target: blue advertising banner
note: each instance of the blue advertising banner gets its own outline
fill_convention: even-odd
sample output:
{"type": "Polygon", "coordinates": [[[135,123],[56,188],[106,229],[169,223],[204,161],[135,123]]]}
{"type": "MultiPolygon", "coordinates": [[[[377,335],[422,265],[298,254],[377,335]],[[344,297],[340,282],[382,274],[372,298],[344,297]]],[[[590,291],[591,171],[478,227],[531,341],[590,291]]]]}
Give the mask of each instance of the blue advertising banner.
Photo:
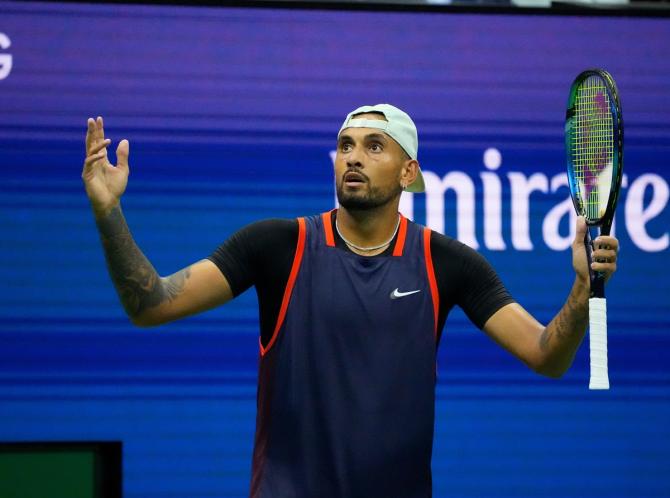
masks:
{"type": "Polygon", "coordinates": [[[621,243],[619,270],[607,286],[611,391],[588,391],[588,346],[583,344],[571,370],[560,381],[540,378],[486,337],[457,308],[449,315],[439,350],[434,462],[434,496],[652,497],[670,494],[670,369],[664,355],[670,346],[670,226],[668,156],[670,152],[670,18],[448,13],[0,2],[0,377],[0,440],[121,440],[124,444],[124,497],[247,496],[255,415],[258,338],[257,299],[252,290],[218,309],[155,329],[137,329],[127,320],[108,276],[98,236],[80,178],[87,117],[103,116],[113,150],[123,137],[130,141],[130,179],[122,207],[137,242],[163,276],[206,257],[239,228],[259,219],[315,214],[335,207],[332,169],[337,131],[347,113],[360,105],[390,102],[411,114],[419,130],[419,159],[428,186],[425,194],[404,193],[400,209],[411,218],[476,248],[491,262],[516,300],[545,324],[560,310],[574,278],[569,247],[574,236],[574,216],[565,173],[563,126],[568,89],[574,77],[585,68],[602,67],[615,77],[621,96],[625,128],[624,180],[614,230],[621,243]]]}

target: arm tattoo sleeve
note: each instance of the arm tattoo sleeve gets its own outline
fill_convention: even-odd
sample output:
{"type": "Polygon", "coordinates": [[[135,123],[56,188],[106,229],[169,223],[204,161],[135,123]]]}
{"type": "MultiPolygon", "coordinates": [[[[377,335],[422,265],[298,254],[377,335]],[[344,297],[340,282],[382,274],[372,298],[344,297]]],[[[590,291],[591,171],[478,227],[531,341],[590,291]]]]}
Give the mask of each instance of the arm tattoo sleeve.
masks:
{"type": "Polygon", "coordinates": [[[136,317],[147,309],[176,298],[183,290],[186,281],[190,275],[189,267],[168,277],[161,278],[152,265],[135,243],[119,206],[117,206],[105,216],[96,220],[100,234],[109,272],[125,310],[130,317],[136,317]]]}

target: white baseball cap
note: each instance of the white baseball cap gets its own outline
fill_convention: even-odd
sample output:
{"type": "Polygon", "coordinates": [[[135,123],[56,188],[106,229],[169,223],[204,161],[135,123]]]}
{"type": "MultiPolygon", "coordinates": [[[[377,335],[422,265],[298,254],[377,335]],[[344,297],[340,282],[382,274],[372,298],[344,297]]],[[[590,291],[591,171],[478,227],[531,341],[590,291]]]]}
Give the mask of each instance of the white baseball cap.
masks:
{"type": "MultiPolygon", "coordinates": [[[[409,115],[395,106],[388,104],[378,104],[371,106],[363,106],[356,109],[348,114],[338,133],[338,138],[344,129],[361,127],[379,129],[396,141],[408,155],[412,159],[416,160],[418,152],[418,135],[416,127],[409,115]],[[358,119],[355,116],[367,113],[381,113],[386,120],[358,119]]],[[[423,177],[420,167],[415,181],[405,189],[410,192],[422,192],[426,189],[423,177]]]]}

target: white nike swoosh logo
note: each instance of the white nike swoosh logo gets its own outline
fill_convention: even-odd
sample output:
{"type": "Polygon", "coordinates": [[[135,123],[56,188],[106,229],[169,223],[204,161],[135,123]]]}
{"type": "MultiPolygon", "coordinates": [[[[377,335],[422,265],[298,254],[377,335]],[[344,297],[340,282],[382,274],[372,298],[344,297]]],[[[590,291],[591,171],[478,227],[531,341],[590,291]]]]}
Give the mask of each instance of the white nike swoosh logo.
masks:
{"type": "Polygon", "coordinates": [[[420,292],[421,292],[421,290],[417,290],[405,292],[400,292],[398,288],[395,289],[395,290],[391,292],[390,297],[391,299],[395,299],[403,297],[420,292]]]}

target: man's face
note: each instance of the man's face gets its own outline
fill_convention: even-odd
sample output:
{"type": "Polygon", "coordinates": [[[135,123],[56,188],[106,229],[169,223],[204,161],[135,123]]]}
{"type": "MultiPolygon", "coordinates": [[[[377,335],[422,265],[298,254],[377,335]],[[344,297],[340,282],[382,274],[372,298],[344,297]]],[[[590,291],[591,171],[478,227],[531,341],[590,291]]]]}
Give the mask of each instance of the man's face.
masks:
{"type": "MultiPolygon", "coordinates": [[[[338,202],[345,208],[353,210],[363,210],[375,208],[391,202],[402,192],[401,181],[401,173],[405,164],[409,159],[407,155],[397,142],[380,130],[372,128],[346,128],[339,137],[335,165],[335,177],[338,202]]],[[[364,119],[385,120],[382,115],[374,113],[356,115],[354,119],[364,119]]]]}

